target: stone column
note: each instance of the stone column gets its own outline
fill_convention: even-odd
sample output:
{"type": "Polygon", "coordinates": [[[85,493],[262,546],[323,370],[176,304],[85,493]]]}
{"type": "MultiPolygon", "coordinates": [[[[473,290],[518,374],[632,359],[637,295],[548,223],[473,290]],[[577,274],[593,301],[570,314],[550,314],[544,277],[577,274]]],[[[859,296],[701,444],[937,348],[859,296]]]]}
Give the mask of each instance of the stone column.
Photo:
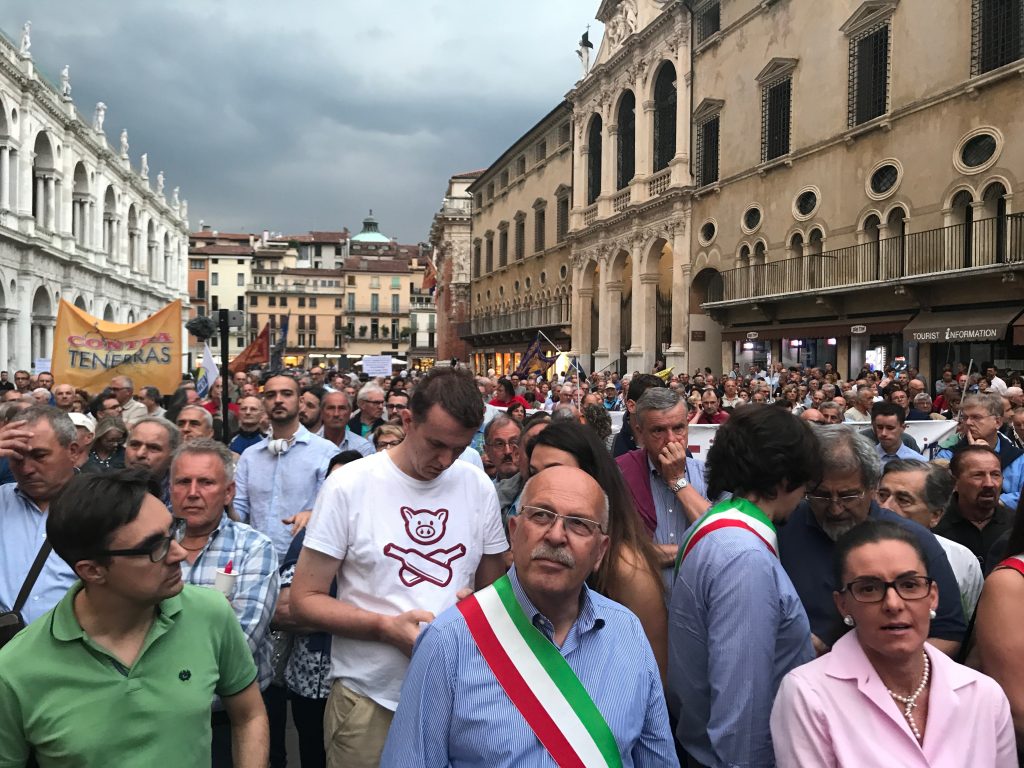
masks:
{"type": "Polygon", "coordinates": [[[29,366],[31,367],[34,363],[35,359],[39,356],[39,351],[42,345],[41,326],[30,319],[31,327],[31,342],[29,360],[29,366]]]}
{"type": "MultiPolygon", "coordinates": [[[[4,318],[0,320],[0,370],[10,370],[9,351],[9,323],[8,319],[4,318]]],[[[13,381],[13,375],[9,378],[13,381]]]]}
{"type": "Polygon", "coordinates": [[[574,332],[573,348],[579,351],[581,364],[585,370],[589,371],[593,368],[592,330],[593,286],[588,286],[577,289],[577,299],[574,303],[575,311],[578,316],[578,337],[574,332]]]}
{"type": "Polygon", "coordinates": [[[80,201],[76,200],[72,200],[72,233],[77,245],[82,245],[82,234],[81,230],[82,224],[80,212],[80,201]]]}
{"type": "Polygon", "coordinates": [[[633,281],[632,325],[633,347],[627,354],[630,358],[629,366],[630,370],[648,371],[661,353],[658,343],[656,320],[657,308],[657,285],[660,277],[656,272],[639,275],[634,274],[633,281]]]}
{"type": "Polygon", "coordinates": [[[46,228],[53,232],[57,232],[56,217],[56,178],[51,175],[46,178],[45,213],[46,228]]]}
{"type": "Polygon", "coordinates": [[[690,232],[688,215],[675,229],[672,238],[672,323],[671,342],[666,354],[666,365],[677,365],[677,371],[684,371],[688,369],[689,330],[689,286],[691,281],[689,248],[690,232]]]}
{"type": "Polygon", "coordinates": [[[615,153],[618,141],[618,125],[608,124],[605,129],[602,146],[601,190],[598,199],[599,206],[598,211],[599,218],[603,218],[612,214],[612,207],[611,200],[614,194],[615,186],[616,157],[615,153]]]}
{"type": "Polygon", "coordinates": [[[31,311],[32,305],[29,290],[30,276],[19,273],[17,291],[18,313],[15,331],[16,337],[15,359],[14,363],[15,367],[30,368],[31,348],[31,311]]]}
{"type": "Polygon", "coordinates": [[[46,319],[41,327],[42,335],[42,346],[39,357],[51,357],[53,349],[53,339],[54,327],[50,325],[51,319],[46,319]]]}
{"type": "MultiPolygon", "coordinates": [[[[10,149],[7,145],[0,148],[0,209],[5,210],[10,210],[10,149]]],[[[4,361],[5,366],[7,361],[4,361]]]]}
{"type": "Polygon", "coordinates": [[[37,226],[41,227],[45,227],[45,180],[41,175],[35,178],[35,218],[37,226]]]}
{"type": "Polygon", "coordinates": [[[598,300],[599,304],[598,319],[598,348],[594,353],[594,368],[598,369],[606,367],[610,358],[609,336],[610,328],[608,321],[610,311],[608,299],[608,273],[610,266],[603,259],[599,264],[600,271],[599,276],[599,293],[598,300]]]}
{"type": "MultiPolygon", "coordinates": [[[[617,370],[622,351],[621,344],[621,308],[623,285],[620,279],[619,281],[606,281],[604,293],[607,308],[606,317],[599,318],[603,327],[607,327],[608,351],[608,359],[606,364],[614,364],[612,368],[617,370]]],[[[619,371],[620,375],[625,372],[619,371]]]]}

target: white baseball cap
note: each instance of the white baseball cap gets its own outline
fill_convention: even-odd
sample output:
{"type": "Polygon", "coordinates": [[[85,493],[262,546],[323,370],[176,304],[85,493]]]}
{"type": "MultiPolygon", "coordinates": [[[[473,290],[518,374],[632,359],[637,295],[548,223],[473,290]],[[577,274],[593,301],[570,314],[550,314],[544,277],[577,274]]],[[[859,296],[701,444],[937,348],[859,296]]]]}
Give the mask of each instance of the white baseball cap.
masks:
{"type": "Polygon", "coordinates": [[[95,423],[88,415],[81,413],[73,412],[68,414],[68,415],[72,422],[77,427],[81,427],[87,429],[91,434],[95,434],[95,423]]]}

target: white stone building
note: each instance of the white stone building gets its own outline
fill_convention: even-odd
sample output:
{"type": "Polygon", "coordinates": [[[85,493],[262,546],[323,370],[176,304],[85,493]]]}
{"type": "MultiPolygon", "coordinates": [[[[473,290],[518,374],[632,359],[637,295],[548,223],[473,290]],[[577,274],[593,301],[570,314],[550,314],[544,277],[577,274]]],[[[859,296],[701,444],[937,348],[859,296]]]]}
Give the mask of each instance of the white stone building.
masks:
{"type": "Polygon", "coordinates": [[[188,304],[186,259],[188,245],[187,202],[180,199],[178,189],[165,190],[162,170],[151,183],[144,159],[138,171],[131,167],[127,134],[122,132],[119,147],[109,147],[102,127],[106,108],[101,102],[90,117],[79,115],[72,101],[68,70],[63,71],[59,87],[51,84],[34,69],[26,30],[18,47],[0,34],[0,369],[29,368],[37,358],[50,358],[58,303],[63,298],[99,318],[116,322],[136,322],[177,298],[188,304]]]}

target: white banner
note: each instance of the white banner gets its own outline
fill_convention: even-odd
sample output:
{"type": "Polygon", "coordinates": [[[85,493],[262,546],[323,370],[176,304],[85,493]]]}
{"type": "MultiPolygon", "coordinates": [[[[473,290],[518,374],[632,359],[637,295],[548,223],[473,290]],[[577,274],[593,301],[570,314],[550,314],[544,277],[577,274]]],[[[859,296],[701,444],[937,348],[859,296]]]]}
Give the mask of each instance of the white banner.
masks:
{"type": "Polygon", "coordinates": [[[392,365],[392,357],[389,355],[367,355],[362,358],[362,365],[364,373],[371,377],[380,376],[385,376],[389,377],[393,374],[392,365]]]}

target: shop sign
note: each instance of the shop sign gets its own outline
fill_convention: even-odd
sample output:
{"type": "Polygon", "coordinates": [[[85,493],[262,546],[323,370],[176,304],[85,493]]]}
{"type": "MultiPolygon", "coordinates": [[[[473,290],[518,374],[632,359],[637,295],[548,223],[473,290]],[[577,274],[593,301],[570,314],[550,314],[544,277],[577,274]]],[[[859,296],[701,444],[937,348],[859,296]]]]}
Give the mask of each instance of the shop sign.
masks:
{"type": "Polygon", "coordinates": [[[1005,327],[990,327],[956,328],[948,327],[944,330],[932,330],[912,331],[912,340],[919,342],[936,342],[997,341],[1003,338],[1005,334],[1005,327]]]}
{"type": "Polygon", "coordinates": [[[754,331],[750,331],[746,335],[747,340],[751,340],[752,341],[758,339],[758,332],[754,331]]]}
{"type": "Polygon", "coordinates": [[[702,342],[706,341],[706,331],[702,330],[691,330],[691,341],[696,342],[702,342]]]}
{"type": "Polygon", "coordinates": [[[850,327],[850,334],[855,335],[865,334],[867,331],[867,326],[863,325],[855,325],[850,327]]]}

